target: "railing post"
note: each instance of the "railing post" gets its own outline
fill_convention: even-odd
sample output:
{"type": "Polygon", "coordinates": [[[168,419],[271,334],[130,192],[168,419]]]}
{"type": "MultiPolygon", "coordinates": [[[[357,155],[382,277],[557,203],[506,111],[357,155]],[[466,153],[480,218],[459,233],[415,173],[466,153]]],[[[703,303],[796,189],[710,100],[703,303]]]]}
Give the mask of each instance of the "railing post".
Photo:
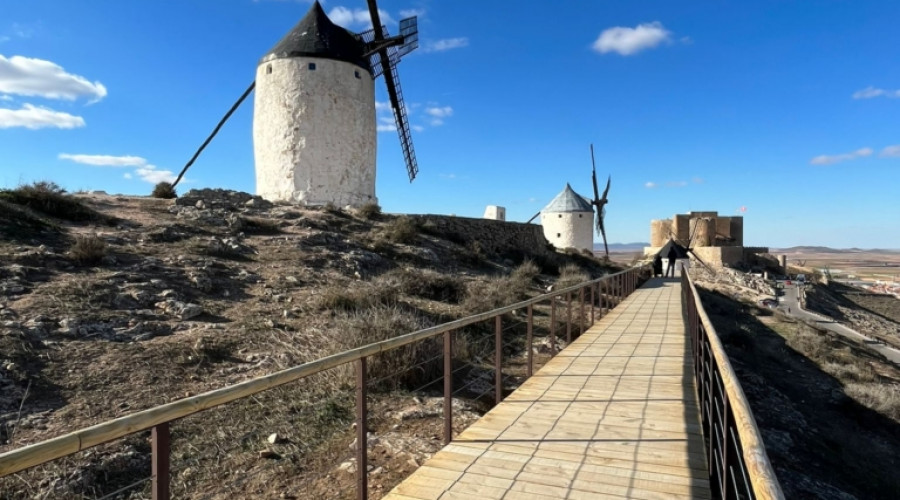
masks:
{"type": "Polygon", "coordinates": [[[556,296],[552,295],[550,298],[551,303],[550,322],[550,352],[552,358],[556,353],[555,349],[556,315],[556,309],[555,305],[556,301],[556,296]]]}
{"type": "Polygon", "coordinates": [[[566,339],[568,345],[572,342],[572,333],[571,331],[572,321],[571,292],[567,292],[566,297],[567,316],[566,323],[566,339]]]}
{"type": "Polygon", "coordinates": [[[600,308],[599,314],[601,318],[605,315],[604,309],[606,305],[605,294],[606,290],[606,286],[608,279],[604,277],[598,284],[598,294],[599,310],[600,308]]]}
{"type": "Polygon", "coordinates": [[[527,377],[531,377],[533,374],[533,304],[529,304],[527,307],[527,337],[526,341],[528,350],[527,357],[527,377]]]}
{"type": "Polygon", "coordinates": [[[170,496],[170,433],[169,422],[164,422],[153,427],[151,431],[151,465],[152,481],[151,490],[152,500],[169,500],[170,496]]]}
{"type": "Polygon", "coordinates": [[[363,500],[367,499],[367,403],[367,393],[366,389],[367,381],[367,365],[365,357],[361,357],[357,362],[356,367],[357,374],[356,387],[357,433],[357,500],[363,500]]]}
{"type": "Polygon", "coordinates": [[[595,289],[596,283],[591,283],[590,288],[590,302],[591,306],[590,311],[591,325],[593,325],[595,321],[595,289]]]}
{"type": "Polygon", "coordinates": [[[579,312],[579,337],[584,333],[585,329],[585,311],[584,313],[585,305],[585,298],[584,287],[579,289],[579,297],[580,301],[579,312]]]}
{"type": "Polygon", "coordinates": [[[729,498],[728,491],[729,493],[730,476],[728,473],[728,465],[731,458],[728,452],[729,444],[729,414],[730,412],[727,391],[723,390],[722,396],[723,402],[722,406],[723,410],[722,421],[722,440],[721,444],[722,464],[721,476],[722,494],[723,499],[729,498]]]}
{"type": "Polygon", "coordinates": [[[443,361],[444,381],[444,406],[443,410],[444,428],[444,444],[449,444],[452,440],[452,366],[452,338],[453,330],[444,333],[443,345],[444,357],[443,361]]]}
{"type": "Polygon", "coordinates": [[[499,315],[495,317],[495,380],[495,403],[498,404],[502,401],[502,373],[501,369],[502,365],[502,323],[501,316],[499,315]]]}

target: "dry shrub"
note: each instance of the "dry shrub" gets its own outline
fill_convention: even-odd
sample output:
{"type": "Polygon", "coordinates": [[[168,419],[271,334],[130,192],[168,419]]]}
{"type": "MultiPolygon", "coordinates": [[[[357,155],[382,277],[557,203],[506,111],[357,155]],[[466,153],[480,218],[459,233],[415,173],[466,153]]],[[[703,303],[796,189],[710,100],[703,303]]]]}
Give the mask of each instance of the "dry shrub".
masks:
{"type": "Polygon", "coordinates": [[[173,184],[163,181],[156,184],[151,194],[151,196],[155,198],[166,199],[173,199],[177,197],[177,193],[173,184]]]}
{"type": "Polygon", "coordinates": [[[112,222],[116,219],[101,214],[88,207],[80,200],[66,193],[65,189],[50,181],[38,181],[28,185],[21,185],[14,189],[0,190],[0,200],[26,207],[33,210],[59,219],[77,222],[91,221],[112,222]]]}
{"type": "Polygon", "coordinates": [[[261,217],[241,217],[241,230],[246,233],[253,234],[265,234],[269,235],[274,234],[279,234],[282,232],[277,221],[261,217]]]}
{"type": "Polygon", "coordinates": [[[831,350],[824,334],[819,333],[812,329],[804,327],[799,327],[796,332],[787,339],[787,343],[790,347],[812,359],[820,362],[827,359],[831,350]]]}
{"type": "MultiPolygon", "coordinates": [[[[380,353],[368,358],[368,375],[374,386],[393,389],[400,388],[413,389],[431,380],[435,380],[441,376],[442,358],[442,336],[416,342],[380,353]]],[[[425,318],[396,306],[379,305],[366,310],[340,313],[335,319],[331,339],[338,351],[343,351],[386,340],[432,326],[425,318]]]]}
{"type": "Polygon", "coordinates": [[[394,283],[401,294],[442,302],[457,303],[465,296],[466,289],[465,282],[458,277],[425,270],[421,271],[416,270],[396,269],[380,276],[376,281],[388,286],[394,283]]]}
{"type": "Polygon", "coordinates": [[[560,276],[553,289],[562,289],[573,286],[586,281],[590,280],[590,275],[575,264],[566,264],[560,268],[560,276]]]}
{"type": "Polygon", "coordinates": [[[462,305],[464,310],[469,314],[475,314],[505,306],[527,299],[534,278],[538,273],[538,267],[531,261],[526,261],[506,276],[493,277],[485,281],[477,281],[469,283],[465,299],[462,305]]]}
{"type": "Polygon", "coordinates": [[[876,380],[876,375],[873,369],[868,365],[862,362],[852,363],[826,362],[821,365],[822,370],[843,382],[872,382],[876,380]]]}
{"type": "Polygon", "coordinates": [[[382,229],[380,234],[389,241],[400,244],[409,244],[413,243],[417,240],[419,232],[419,228],[415,220],[407,216],[400,216],[386,223],[382,229]]]}
{"type": "Polygon", "coordinates": [[[844,392],[850,397],[859,402],[863,405],[876,411],[896,421],[900,422],[900,387],[893,385],[874,383],[850,383],[845,385],[844,392]]]}
{"type": "Polygon", "coordinates": [[[326,287],[318,297],[316,304],[318,309],[339,312],[350,312],[359,311],[379,306],[391,306],[397,304],[400,295],[399,288],[396,283],[375,281],[373,282],[358,282],[351,286],[336,283],[326,287]]]}
{"type": "Polygon", "coordinates": [[[97,264],[106,254],[107,250],[107,246],[104,240],[95,235],[77,235],[74,242],[69,251],[70,257],[81,265],[97,264]]]}
{"type": "Polygon", "coordinates": [[[375,219],[382,214],[381,207],[377,203],[371,202],[363,205],[358,209],[358,215],[363,218],[370,220],[375,219]]]}

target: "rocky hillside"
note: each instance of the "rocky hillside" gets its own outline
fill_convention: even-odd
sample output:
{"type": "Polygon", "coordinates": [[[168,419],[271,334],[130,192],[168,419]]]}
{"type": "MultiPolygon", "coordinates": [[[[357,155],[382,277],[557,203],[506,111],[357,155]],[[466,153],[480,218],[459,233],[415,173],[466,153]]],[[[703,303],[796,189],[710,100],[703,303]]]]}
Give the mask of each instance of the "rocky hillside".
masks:
{"type": "MultiPolygon", "coordinates": [[[[47,183],[0,193],[0,452],[157,405],[292,366],[336,352],[468,315],[538,294],[560,278],[572,283],[609,271],[593,258],[534,249],[490,249],[458,233],[444,235],[437,226],[411,217],[381,214],[377,206],[346,210],[275,205],[245,193],[199,189],[174,200],[94,194],[67,195],[47,183]]],[[[281,498],[302,483],[309,494],[353,484],[352,463],[342,461],[352,436],[352,374],[339,370],[181,421],[174,426],[173,481],[176,492],[205,492],[212,498],[281,498]]],[[[376,446],[383,459],[373,478],[375,491],[386,490],[438,446],[440,404],[427,399],[429,388],[413,392],[433,374],[434,350],[426,345],[417,351],[406,350],[372,368],[384,376],[372,408],[382,432],[376,446]]],[[[96,498],[144,477],[149,473],[149,450],[145,436],[135,437],[79,454],[65,461],[0,480],[0,498],[96,498]]],[[[479,351],[488,347],[477,330],[467,333],[458,357],[474,364],[459,375],[478,379],[477,360],[491,358],[479,351]]],[[[458,427],[482,411],[471,380],[472,398],[459,409],[458,427]]],[[[140,498],[147,486],[141,485],[116,497],[140,498]]],[[[521,345],[512,343],[509,356],[522,355],[521,345]]]]}

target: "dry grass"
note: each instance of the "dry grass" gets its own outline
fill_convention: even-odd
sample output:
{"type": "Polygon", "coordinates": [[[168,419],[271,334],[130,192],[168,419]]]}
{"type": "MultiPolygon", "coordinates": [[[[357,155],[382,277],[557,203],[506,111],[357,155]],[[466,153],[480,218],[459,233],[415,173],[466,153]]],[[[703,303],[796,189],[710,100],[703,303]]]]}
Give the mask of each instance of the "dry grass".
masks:
{"type": "Polygon", "coordinates": [[[844,392],[850,397],[856,400],[862,404],[899,422],[900,422],[900,387],[894,385],[890,385],[879,383],[849,383],[844,386],[844,392]]]}
{"type": "Polygon", "coordinates": [[[399,292],[405,295],[448,303],[457,303],[465,296],[466,290],[465,282],[457,276],[443,274],[433,271],[419,270],[396,269],[379,276],[378,281],[386,286],[396,285],[399,292]]]}
{"type": "Polygon", "coordinates": [[[153,190],[151,196],[155,198],[166,199],[173,199],[177,197],[177,193],[173,185],[168,182],[162,181],[155,185],[153,190]]]}
{"type": "Polygon", "coordinates": [[[381,208],[378,204],[373,202],[365,204],[360,207],[357,212],[359,216],[365,219],[370,220],[376,219],[380,216],[382,212],[381,208]]]}
{"type": "Polygon", "coordinates": [[[345,284],[335,283],[325,287],[318,296],[315,302],[317,310],[329,310],[335,312],[351,312],[360,311],[378,306],[394,306],[398,301],[401,293],[397,284],[386,281],[375,281],[373,282],[356,282],[349,286],[345,284]]]}
{"type": "Polygon", "coordinates": [[[59,219],[77,222],[95,221],[109,223],[115,220],[88,207],[80,200],[66,193],[66,191],[55,183],[47,181],[38,181],[31,184],[24,184],[12,189],[0,190],[0,200],[10,203],[23,206],[40,213],[59,219]]]}
{"type": "Polygon", "coordinates": [[[419,226],[413,218],[406,216],[399,216],[384,225],[379,235],[388,241],[399,244],[411,244],[417,241],[419,234],[419,226]]]}
{"type": "Polygon", "coordinates": [[[466,296],[462,304],[464,311],[468,314],[475,314],[518,302],[528,298],[533,282],[539,271],[537,265],[528,259],[515,269],[507,276],[500,276],[484,281],[476,281],[469,284],[467,288],[466,296]]]}
{"type": "Polygon", "coordinates": [[[77,235],[74,243],[69,250],[70,257],[78,263],[82,265],[92,265],[100,262],[102,258],[106,256],[107,252],[107,246],[104,240],[95,235],[77,235]]]}
{"type": "Polygon", "coordinates": [[[564,264],[560,269],[560,276],[555,285],[555,289],[561,289],[576,285],[584,282],[590,280],[590,275],[579,266],[576,264],[564,264]]]}

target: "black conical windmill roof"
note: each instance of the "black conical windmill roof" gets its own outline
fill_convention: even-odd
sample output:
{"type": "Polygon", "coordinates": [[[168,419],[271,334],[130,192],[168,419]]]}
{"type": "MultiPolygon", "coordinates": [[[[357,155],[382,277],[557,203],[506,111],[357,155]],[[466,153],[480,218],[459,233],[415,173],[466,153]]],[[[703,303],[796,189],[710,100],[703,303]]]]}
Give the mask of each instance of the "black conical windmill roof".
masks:
{"type": "Polygon", "coordinates": [[[300,57],[315,57],[343,61],[358,65],[366,70],[370,70],[370,65],[364,54],[365,44],[349,31],[333,23],[325,13],[317,0],[304,17],[260,60],[260,64],[277,59],[300,57]]]}

